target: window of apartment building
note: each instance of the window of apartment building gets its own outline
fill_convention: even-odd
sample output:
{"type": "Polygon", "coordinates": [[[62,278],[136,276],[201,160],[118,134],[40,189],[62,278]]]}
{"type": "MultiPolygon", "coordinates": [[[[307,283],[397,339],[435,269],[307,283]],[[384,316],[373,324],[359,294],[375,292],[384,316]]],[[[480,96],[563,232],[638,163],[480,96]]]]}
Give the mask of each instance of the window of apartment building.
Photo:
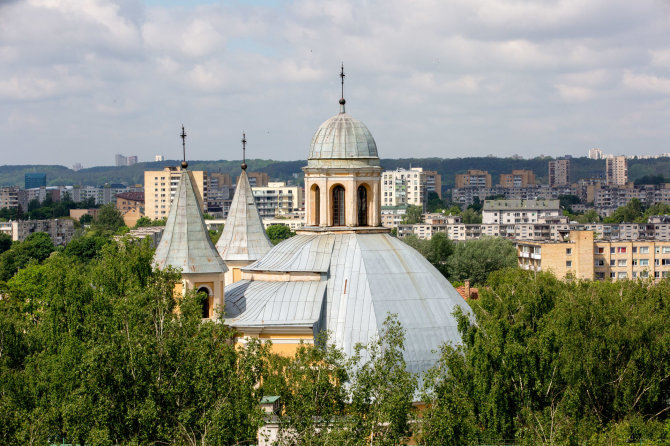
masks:
{"type": "Polygon", "coordinates": [[[666,254],[669,253],[670,253],[670,246],[663,246],[662,249],[662,253],[666,254]]]}
{"type": "Polygon", "coordinates": [[[635,278],[637,277],[637,272],[633,271],[632,273],[632,277],[635,278]]]}
{"type": "Polygon", "coordinates": [[[639,259],[639,266],[648,266],[649,264],[649,260],[647,259],[639,259]]]}
{"type": "Polygon", "coordinates": [[[625,272],[619,272],[617,276],[618,279],[623,279],[627,278],[627,273],[625,272]]]}
{"type": "Polygon", "coordinates": [[[594,263],[594,264],[596,267],[600,266],[604,266],[605,264],[604,260],[602,259],[596,259],[594,263]]]}
{"type": "Polygon", "coordinates": [[[649,276],[649,272],[645,270],[645,271],[640,272],[640,277],[643,278],[648,278],[649,276]]]}
{"type": "Polygon", "coordinates": [[[649,252],[649,247],[647,246],[643,246],[639,247],[639,253],[642,254],[648,254],[649,252]]]}
{"type": "Polygon", "coordinates": [[[572,266],[572,261],[568,260],[567,262],[566,260],[566,266],[567,268],[571,268],[572,266]]]}
{"type": "Polygon", "coordinates": [[[610,254],[614,254],[616,252],[616,248],[614,247],[610,247],[610,254]]]}
{"type": "Polygon", "coordinates": [[[660,264],[660,260],[659,259],[655,259],[654,261],[654,265],[657,266],[661,265],[660,264]]]}
{"type": "Polygon", "coordinates": [[[633,254],[637,253],[638,248],[636,247],[632,247],[632,253],[635,253],[633,254]]]}
{"type": "Polygon", "coordinates": [[[604,248],[602,247],[598,247],[597,249],[597,253],[599,254],[603,254],[604,252],[604,248]]]}
{"type": "Polygon", "coordinates": [[[618,261],[618,265],[616,266],[627,266],[627,260],[625,259],[619,259],[618,261]]]}
{"type": "Polygon", "coordinates": [[[614,278],[612,279],[616,278],[616,273],[614,272],[610,272],[610,278],[614,278]]]}
{"type": "Polygon", "coordinates": [[[661,265],[665,266],[670,265],[670,259],[662,259],[661,264],[661,265]]]}
{"type": "Polygon", "coordinates": [[[654,278],[660,278],[660,273],[659,271],[655,271],[654,274],[654,278]]]}
{"type": "Polygon", "coordinates": [[[618,247],[617,249],[617,253],[626,253],[626,249],[628,248],[625,247],[618,247]]]}
{"type": "Polygon", "coordinates": [[[616,259],[615,261],[615,259],[611,259],[610,262],[610,266],[615,266],[616,259]]]}
{"type": "Polygon", "coordinates": [[[666,278],[668,277],[669,273],[668,271],[664,271],[661,273],[661,277],[666,278]]]}
{"type": "Polygon", "coordinates": [[[572,248],[566,248],[566,255],[571,255],[572,253],[572,248]]]}
{"type": "Polygon", "coordinates": [[[638,264],[638,259],[633,259],[632,261],[632,265],[635,266],[639,265],[638,264]]]}
{"type": "Polygon", "coordinates": [[[596,272],[595,275],[596,279],[604,279],[604,272],[596,272]]]}
{"type": "Polygon", "coordinates": [[[655,247],[655,253],[660,253],[660,247],[656,246],[658,247],[655,247]]]}

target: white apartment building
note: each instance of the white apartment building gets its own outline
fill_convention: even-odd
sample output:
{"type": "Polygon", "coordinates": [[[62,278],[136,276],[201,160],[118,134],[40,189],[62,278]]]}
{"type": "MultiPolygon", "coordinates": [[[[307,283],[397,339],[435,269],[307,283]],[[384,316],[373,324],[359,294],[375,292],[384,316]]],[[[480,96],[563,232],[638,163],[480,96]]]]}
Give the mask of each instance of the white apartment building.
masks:
{"type": "Polygon", "coordinates": [[[259,214],[262,219],[272,218],[276,216],[281,216],[294,213],[304,209],[304,192],[301,186],[290,186],[283,182],[269,182],[268,186],[260,187],[252,187],[252,189],[259,214]]]}
{"type": "Polygon", "coordinates": [[[417,167],[408,169],[399,169],[392,171],[384,171],[382,174],[382,206],[401,206],[410,205],[423,206],[429,192],[436,192],[441,198],[441,176],[434,171],[425,171],[420,167],[417,167]]]}
{"type": "Polygon", "coordinates": [[[19,188],[14,186],[10,187],[0,187],[0,208],[17,208],[19,205],[18,194],[19,196],[19,188]]]}
{"type": "Polygon", "coordinates": [[[559,200],[485,200],[482,212],[482,224],[491,224],[495,223],[500,224],[537,223],[549,220],[557,220],[561,215],[559,200]]]}
{"type": "Polygon", "coordinates": [[[12,239],[15,241],[24,241],[30,235],[37,232],[44,232],[48,234],[55,245],[66,245],[72,238],[74,234],[74,220],[67,218],[61,218],[59,219],[37,220],[20,220],[12,222],[12,239]]]}
{"type": "MultiPolygon", "coordinates": [[[[144,178],[145,204],[145,216],[153,220],[167,218],[170,208],[171,203],[177,188],[181,174],[181,167],[176,167],[170,166],[158,171],[144,171],[144,178]]],[[[201,210],[205,213],[208,194],[208,180],[207,173],[203,171],[190,171],[195,186],[198,193],[198,200],[201,206],[201,210]]]]}

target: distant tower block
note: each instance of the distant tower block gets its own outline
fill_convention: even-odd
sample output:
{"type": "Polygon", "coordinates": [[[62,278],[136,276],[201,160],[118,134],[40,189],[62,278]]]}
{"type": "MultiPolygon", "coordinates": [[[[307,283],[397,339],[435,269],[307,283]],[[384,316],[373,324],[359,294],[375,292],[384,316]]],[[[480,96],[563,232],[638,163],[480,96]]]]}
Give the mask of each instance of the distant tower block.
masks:
{"type": "Polygon", "coordinates": [[[156,162],[160,162],[164,161],[164,156],[162,155],[155,155],[155,160],[156,162]]]}

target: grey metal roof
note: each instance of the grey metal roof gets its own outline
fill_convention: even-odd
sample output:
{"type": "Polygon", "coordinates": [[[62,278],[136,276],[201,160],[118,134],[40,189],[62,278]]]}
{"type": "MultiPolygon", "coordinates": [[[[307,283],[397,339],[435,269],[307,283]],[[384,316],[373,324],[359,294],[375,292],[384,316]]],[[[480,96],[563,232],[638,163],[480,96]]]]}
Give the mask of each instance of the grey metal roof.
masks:
{"type": "MultiPolygon", "coordinates": [[[[457,344],[461,342],[456,320],[451,313],[459,306],[466,314],[472,314],[469,306],[446,279],[418,252],[404,243],[384,233],[333,233],[327,234],[301,234],[279,244],[262,260],[251,265],[246,271],[280,271],[284,261],[284,271],[299,271],[309,267],[313,271],[321,271],[326,266],[326,301],[319,319],[320,328],[330,331],[330,340],[351,356],[357,343],[367,343],[377,336],[388,313],[395,313],[406,331],[405,356],[410,371],[423,372],[434,364],[438,356],[437,349],[445,343],[457,344]]],[[[256,310],[247,317],[245,313],[259,306],[282,315],[292,315],[292,306],[303,304],[290,301],[287,294],[271,298],[267,294],[280,293],[278,286],[287,282],[267,282],[256,280],[245,285],[235,284],[226,288],[226,311],[236,315],[236,326],[241,327],[248,321],[257,320],[256,310]],[[263,305],[270,299],[274,299],[272,308],[263,305]]],[[[312,288],[302,288],[295,293],[316,293],[304,299],[315,303],[309,308],[316,309],[320,292],[312,288]]],[[[314,282],[288,282],[297,284],[318,283],[314,282]]]]}
{"type": "Polygon", "coordinates": [[[159,269],[163,269],[171,265],[184,273],[220,273],[228,270],[210,239],[192,183],[192,179],[188,171],[184,170],[181,175],[178,187],[173,199],[163,235],[154,255],[154,262],[159,269]]]}
{"type": "Polygon", "coordinates": [[[323,300],[326,288],[326,280],[291,282],[270,282],[241,280],[226,288],[225,301],[225,307],[226,323],[231,326],[257,327],[262,326],[312,326],[318,322],[322,312],[323,300]],[[254,299],[247,299],[246,295],[253,295],[254,299]]]}
{"type": "Polygon", "coordinates": [[[217,250],[224,261],[254,261],[263,257],[273,246],[267,236],[257,209],[251,187],[245,170],[242,170],[223,231],[216,245],[217,250]]]}
{"type": "Polygon", "coordinates": [[[340,113],[324,122],[315,133],[312,139],[308,160],[315,159],[341,159],[364,158],[378,158],[376,143],[372,135],[368,129],[362,122],[346,113],[342,104],[340,113]]]}

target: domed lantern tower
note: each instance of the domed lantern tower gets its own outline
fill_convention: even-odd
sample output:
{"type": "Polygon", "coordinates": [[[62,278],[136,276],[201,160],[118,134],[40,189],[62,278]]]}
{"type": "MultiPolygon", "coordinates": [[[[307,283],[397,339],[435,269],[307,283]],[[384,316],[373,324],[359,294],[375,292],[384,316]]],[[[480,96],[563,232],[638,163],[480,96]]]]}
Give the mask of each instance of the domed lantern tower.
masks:
{"type": "Polygon", "coordinates": [[[342,67],[340,75],[342,82],[342,96],[340,100],[340,112],[323,123],[315,133],[311,143],[307,166],[303,168],[305,176],[306,212],[306,227],[311,228],[360,228],[381,226],[381,204],[380,189],[381,169],[375,141],[367,127],[360,121],[346,113],[343,89],[345,75],[342,67]]]}

